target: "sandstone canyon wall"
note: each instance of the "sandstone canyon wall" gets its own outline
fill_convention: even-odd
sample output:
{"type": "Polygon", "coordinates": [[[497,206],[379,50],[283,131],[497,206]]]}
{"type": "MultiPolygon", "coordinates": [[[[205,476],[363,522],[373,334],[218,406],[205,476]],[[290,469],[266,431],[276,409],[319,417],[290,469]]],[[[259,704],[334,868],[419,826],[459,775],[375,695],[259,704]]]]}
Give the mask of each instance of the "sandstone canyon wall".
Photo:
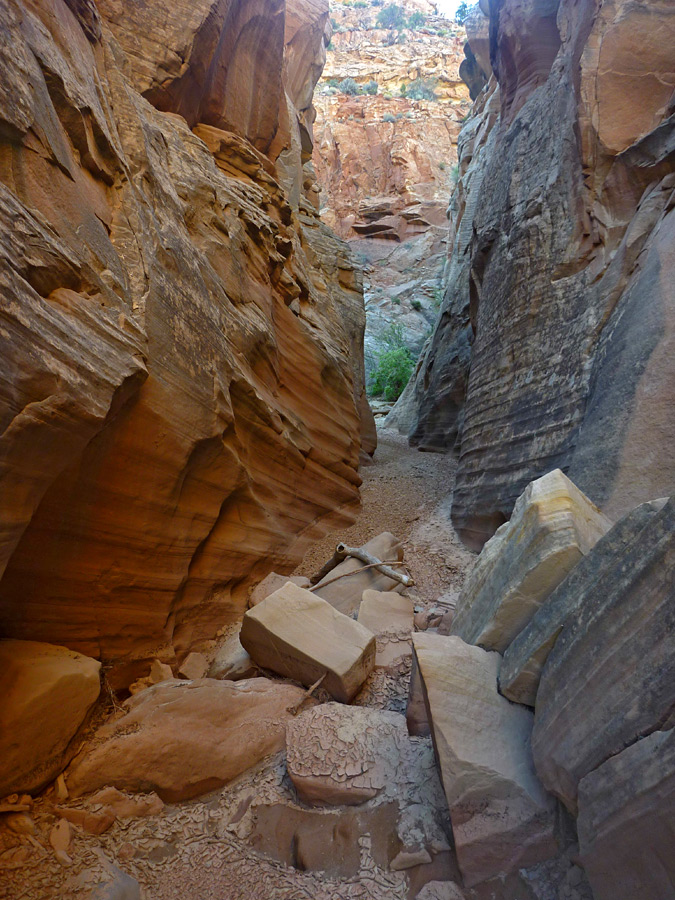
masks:
{"type": "Polygon", "coordinates": [[[438,313],[447,240],[447,200],[457,176],[457,142],[462,120],[470,108],[469,93],[459,75],[465,29],[438,14],[427,0],[408,0],[398,5],[405,20],[416,15],[424,20],[418,28],[389,29],[378,26],[377,18],[384,7],[369,3],[358,7],[335,0],[331,5],[332,34],[325,68],[314,99],[317,110],[313,163],[318,179],[321,218],[349,242],[364,264],[364,289],[367,319],[365,349],[367,371],[372,367],[392,322],[400,325],[405,343],[417,358],[438,313]],[[346,79],[352,79],[360,94],[347,94],[339,89],[346,79]],[[414,85],[427,89],[416,94],[414,85]]]}
{"type": "MultiPolygon", "coordinates": [[[[0,626],[5,636],[53,642],[104,660],[179,656],[243,613],[248,586],[271,570],[292,571],[310,541],[349,515],[358,503],[359,451],[375,449],[373,418],[365,400],[362,352],[364,319],[360,278],[347,247],[318,220],[303,168],[311,153],[312,91],[324,60],[328,6],[321,0],[210,0],[173,4],[129,4],[112,0],[9,0],[0,6],[3,47],[1,59],[0,191],[2,300],[0,304],[0,529],[0,626]]],[[[119,684],[131,679],[131,666],[118,671],[119,684]]]]}
{"type": "Polygon", "coordinates": [[[431,343],[391,420],[420,448],[459,451],[459,468],[453,502],[453,521],[465,540],[478,548],[509,515],[516,497],[530,480],[558,465],[613,519],[642,501],[671,493],[675,476],[675,419],[672,414],[675,379],[673,358],[675,215],[673,204],[675,178],[673,90],[675,86],[675,7],[668,1],[612,0],[579,3],[572,0],[491,0],[473,11],[466,24],[472,57],[492,75],[459,138],[460,181],[451,201],[451,246],[446,295],[431,343]]]}

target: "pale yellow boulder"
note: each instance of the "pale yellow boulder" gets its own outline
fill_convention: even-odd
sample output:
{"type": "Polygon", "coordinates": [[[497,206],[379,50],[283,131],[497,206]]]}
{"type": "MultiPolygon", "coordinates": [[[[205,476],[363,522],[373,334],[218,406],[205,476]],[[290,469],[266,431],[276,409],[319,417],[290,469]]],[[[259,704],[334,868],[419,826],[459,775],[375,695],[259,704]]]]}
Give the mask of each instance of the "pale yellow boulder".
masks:
{"type": "Polygon", "coordinates": [[[310,588],[310,582],[308,578],[304,576],[287,576],[281,575],[275,572],[270,572],[252,591],[249,598],[249,606],[251,607],[256,605],[290,581],[300,587],[305,588],[310,588]]]}
{"type": "Polygon", "coordinates": [[[100,693],[99,662],[63,647],[34,641],[0,640],[0,797],[16,792],[34,792],[46,786],[65,767],[67,747],[100,693]]]}
{"type": "Polygon", "coordinates": [[[245,614],[240,635],[241,644],[257,664],[309,686],[325,675],[322,685],[337,700],[348,702],[354,697],[373,668],[375,661],[376,643],[374,635],[362,625],[339,612],[327,602],[309,591],[289,582],[245,614]]]}
{"type": "Polygon", "coordinates": [[[509,702],[497,692],[497,676],[500,656],[465,643],[460,638],[424,632],[413,635],[413,644],[429,710],[435,749],[452,822],[457,858],[467,887],[545,860],[557,852],[554,836],[554,803],[536,777],[530,746],[533,715],[527,708],[509,702]]]}
{"type": "Polygon", "coordinates": [[[395,669],[412,656],[411,636],[414,626],[414,610],[412,600],[398,593],[390,591],[378,591],[367,589],[363,593],[357,621],[376,635],[377,647],[375,664],[376,668],[395,669]]]}
{"type": "Polygon", "coordinates": [[[609,529],[612,524],[597,508],[560,470],[556,469],[529,484],[516,502],[510,521],[504,524],[485,545],[460,595],[450,631],[465,641],[492,650],[503,652],[528,623],[556,587],[609,529]]]}

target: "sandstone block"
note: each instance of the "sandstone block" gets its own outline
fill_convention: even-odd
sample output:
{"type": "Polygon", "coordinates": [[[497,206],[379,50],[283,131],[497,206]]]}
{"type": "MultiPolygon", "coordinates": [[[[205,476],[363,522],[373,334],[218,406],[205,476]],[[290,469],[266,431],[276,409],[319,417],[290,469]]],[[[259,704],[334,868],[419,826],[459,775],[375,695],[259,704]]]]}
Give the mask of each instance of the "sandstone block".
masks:
{"type": "Polygon", "coordinates": [[[587,602],[568,618],[546,662],[539,685],[532,745],[537,772],[546,788],[559,797],[571,811],[575,811],[578,781],[640,737],[664,727],[675,708],[675,656],[672,649],[675,630],[675,500],[670,499],[661,510],[653,515],[628,546],[616,556],[587,602]]]}
{"type": "Polygon", "coordinates": [[[107,787],[88,798],[91,804],[103,806],[117,817],[123,819],[159,815],[164,807],[162,800],[154,793],[149,793],[145,795],[129,796],[113,787],[107,787]]]}
{"type": "Polygon", "coordinates": [[[451,630],[465,641],[502,653],[527,624],[549,595],[609,528],[611,523],[560,470],[556,469],[529,484],[516,502],[510,521],[502,526],[484,547],[460,595],[451,630]]]}
{"type": "Polygon", "coordinates": [[[206,658],[203,653],[188,653],[178,671],[178,674],[183,676],[183,678],[203,678],[206,674],[209,665],[206,658]]]}
{"type": "Polygon", "coordinates": [[[59,773],[65,763],[64,755],[69,743],[81,725],[100,692],[100,662],[62,647],[31,641],[0,641],[0,797],[16,791],[36,791],[43,787],[59,773]]]}
{"type": "MultiPolygon", "coordinates": [[[[403,589],[401,585],[374,569],[358,570],[363,568],[364,563],[353,558],[347,558],[326,575],[318,584],[315,594],[324,599],[341,612],[347,615],[352,615],[358,611],[364,591],[369,589],[378,591],[399,592],[403,589]],[[346,576],[332,583],[326,584],[339,576],[346,576]]],[[[384,532],[366,543],[362,549],[384,562],[403,561],[403,549],[399,541],[390,533],[384,532]]]]}
{"type": "Polygon", "coordinates": [[[376,635],[385,634],[405,635],[412,632],[414,623],[414,612],[412,600],[396,592],[384,592],[368,589],[363,592],[361,604],[359,608],[358,621],[376,635]]]}
{"type": "Polygon", "coordinates": [[[320,705],[302,713],[287,724],[286,738],[288,771],[301,799],[312,805],[357,805],[375,797],[396,774],[408,742],[404,718],[397,713],[332,703],[320,705]]]}
{"type": "Polygon", "coordinates": [[[252,591],[249,600],[249,606],[254,606],[266,598],[272,593],[285,585],[289,581],[303,588],[310,588],[310,583],[309,579],[303,576],[288,576],[280,575],[275,572],[270,572],[252,591]]]}
{"type": "Polygon", "coordinates": [[[499,683],[501,693],[512,701],[534,706],[541,673],[550,652],[567,618],[583,605],[594,602],[595,593],[603,591],[603,581],[608,570],[654,514],[665,504],[666,500],[659,500],[640,505],[610,529],[553,592],[507,649],[500,668],[499,683]]]}
{"type": "Polygon", "coordinates": [[[433,740],[451,817],[458,861],[466,885],[470,887],[486,880],[544,860],[557,853],[553,835],[553,804],[535,774],[529,745],[533,716],[527,709],[510,703],[497,692],[498,655],[467,644],[458,637],[419,633],[412,638],[430,714],[433,740]]]}
{"type": "Polygon", "coordinates": [[[350,702],[374,667],[376,644],[374,635],[361,625],[341,613],[320,597],[291,583],[287,584],[251,609],[244,616],[240,638],[242,645],[257,664],[309,686],[326,674],[323,685],[337,701],[350,702]]]}
{"type": "Polygon", "coordinates": [[[675,897],[675,857],[672,850],[675,845],[675,730],[653,732],[609,759],[582,779],[579,785],[579,807],[578,828],[581,859],[592,887],[595,900],[655,900],[675,897]]]}
{"type": "Polygon", "coordinates": [[[208,677],[213,678],[235,680],[254,677],[258,674],[258,668],[240,642],[240,626],[236,632],[230,635],[218,649],[215,654],[208,671],[208,677]]]}
{"type": "Polygon", "coordinates": [[[431,731],[426,706],[423,686],[416,654],[413,652],[408,701],[406,711],[406,720],[409,734],[419,736],[431,735],[431,731]]]}
{"type": "Polygon", "coordinates": [[[139,792],[155,791],[164,801],[172,802],[197,796],[223,785],[265,757],[283,748],[289,707],[298,702],[304,693],[298,687],[257,678],[238,682],[204,679],[187,682],[169,681],[153,686],[128,700],[126,715],[102,727],[73,762],[67,774],[70,793],[76,796],[108,786],[139,792]]]}
{"type": "Polygon", "coordinates": [[[376,650],[375,667],[395,670],[412,656],[411,635],[414,625],[414,610],[412,600],[393,591],[385,592],[366,590],[360,606],[357,621],[376,635],[376,650]]]}

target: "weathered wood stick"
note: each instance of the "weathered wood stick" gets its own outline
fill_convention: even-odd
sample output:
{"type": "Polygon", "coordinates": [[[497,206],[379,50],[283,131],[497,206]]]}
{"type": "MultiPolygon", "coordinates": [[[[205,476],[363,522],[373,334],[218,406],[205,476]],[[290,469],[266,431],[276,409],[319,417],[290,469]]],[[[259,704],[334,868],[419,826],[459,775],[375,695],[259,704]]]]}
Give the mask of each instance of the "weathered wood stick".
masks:
{"type": "MultiPolygon", "coordinates": [[[[381,568],[382,563],[373,564],[365,565],[353,571],[343,573],[327,581],[322,584],[318,584],[313,587],[309,588],[309,592],[314,592],[321,588],[329,585],[339,580],[372,568],[381,568]]],[[[405,566],[405,562],[395,561],[388,561],[387,566],[405,566]]],[[[414,581],[411,576],[408,576],[408,586],[414,585],[414,581]]]]}
{"type": "Polygon", "coordinates": [[[340,554],[336,551],[333,555],[330,560],[326,562],[322,568],[314,575],[310,579],[310,583],[313,585],[317,584],[323,578],[346,558],[347,553],[340,554]]]}
{"type": "Polygon", "coordinates": [[[341,543],[336,546],[336,554],[344,554],[359,560],[365,564],[376,567],[381,573],[407,587],[411,586],[413,582],[412,577],[404,575],[395,571],[387,565],[366,551],[360,548],[351,548],[341,543]]]}

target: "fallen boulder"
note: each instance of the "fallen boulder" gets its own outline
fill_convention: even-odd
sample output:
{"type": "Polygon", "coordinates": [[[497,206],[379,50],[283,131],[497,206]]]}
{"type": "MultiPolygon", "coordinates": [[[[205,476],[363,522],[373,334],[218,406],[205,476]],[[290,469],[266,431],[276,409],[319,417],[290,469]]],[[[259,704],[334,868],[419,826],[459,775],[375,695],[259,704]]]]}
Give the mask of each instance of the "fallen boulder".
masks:
{"type": "Polygon", "coordinates": [[[581,780],[579,787],[579,808],[578,827],[580,855],[596,900],[655,900],[675,897],[675,730],[653,732],[611,758],[581,780]]]}
{"type": "MultiPolygon", "coordinates": [[[[399,592],[404,589],[402,585],[374,568],[364,568],[364,563],[357,559],[349,557],[340,563],[319,581],[315,591],[316,595],[324,599],[341,612],[350,616],[358,611],[364,591],[369,589],[377,591],[392,591],[399,592]]],[[[383,562],[391,562],[402,561],[404,553],[400,541],[388,532],[384,532],[366,543],[361,549],[383,562]]]]}
{"type": "Polygon", "coordinates": [[[240,635],[241,644],[257,664],[309,686],[325,675],[322,685],[337,701],[350,702],[374,667],[376,647],[375,637],[369,630],[341,613],[320,597],[289,582],[245,614],[240,635]]]}
{"type": "Polygon", "coordinates": [[[144,792],[155,791],[163,801],[172,802],[191,798],[222,786],[267,756],[284,748],[285,726],[292,713],[287,710],[302,699],[303,691],[295,686],[276,683],[263,677],[236,682],[205,679],[190,681],[166,681],[149,688],[126,701],[127,714],[103,726],[72,763],[67,773],[68,788],[74,797],[109,786],[124,790],[144,792]]]}
{"type": "Polygon", "coordinates": [[[330,703],[317,706],[300,714],[288,723],[286,728],[287,768],[292,781],[301,799],[311,805],[325,806],[357,805],[375,797],[395,775],[407,750],[408,736],[403,716],[393,712],[330,703]]]}
{"type": "Polygon", "coordinates": [[[303,576],[288,576],[280,575],[275,572],[270,572],[252,591],[249,598],[249,607],[255,606],[270,595],[290,581],[300,587],[305,588],[310,588],[310,583],[309,579],[303,576]]]}
{"type": "Polygon", "coordinates": [[[34,641],[0,640],[0,797],[16,792],[35,792],[47,785],[64,767],[66,750],[100,693],[100,662],[62,647],[34,641]]]}
{"type": "Polygon", "coordinates": [[[484,547],[460,595],[452,622],[451,633],[470,643],[503,653],[531,619],[550,594],[611,526],[610,522],[560,470],[556,469],[529,484],[516,502],[510,521],[501,526],[484,547]]]}
{"type": "Polygon", "coordinates": [[[675,708],[675,655],[672,648],[675,629],[675,499],[671,499],[653,515],[630,543],[605,570],[601,582],[586,602],[568,618],[547,659],[538,688],[532,746],[536,769],[544,785],[575,813],[578,781],[637,739],[665,727],[675,708]]]}
{"type": "Polygon", "coordinates": [[[567,618],[583,605],[594,603],[596,594],[604,590],[603,584],[608,570],[636,537],[652,516],[666,504],[665,498],[640,505],[611,528],[569,574],[537,611],[529,623],[516,637],[505,652],[499,675],[500,692],[512,701],[534,706],[542,670],[567,618]]]}
{"type": "Polygon", "coordinates": [[[217,650],[209,667],[208,674],[210,678],[237,680],[254,677],[259,673],[258,668],[240,642],[240,625],[235,632],[230,635],[217,650]]]}
{"type": "Polygon", "coordinates": [[[395,669],[412,656],[411,636],[414,626],[414,610],[412,600],[396,592],[385,592],[364,590],[357,621],[372,632],[376,637],[376,647],[375,668],[395,669]]]}
{"type": "Polygon", "coordinates": [[[458,861],[467,888],[554,856],[557,850],[553,834],[553,800],[546,793],[535,775],[529,744],[533,715],[524,707],[511,704],[497,692],[498,655],[467,644],[455,636],[446,637],[426,632],[413,635],[413,644],[430,713],[432,734],[451,819],[458,861]]]}

